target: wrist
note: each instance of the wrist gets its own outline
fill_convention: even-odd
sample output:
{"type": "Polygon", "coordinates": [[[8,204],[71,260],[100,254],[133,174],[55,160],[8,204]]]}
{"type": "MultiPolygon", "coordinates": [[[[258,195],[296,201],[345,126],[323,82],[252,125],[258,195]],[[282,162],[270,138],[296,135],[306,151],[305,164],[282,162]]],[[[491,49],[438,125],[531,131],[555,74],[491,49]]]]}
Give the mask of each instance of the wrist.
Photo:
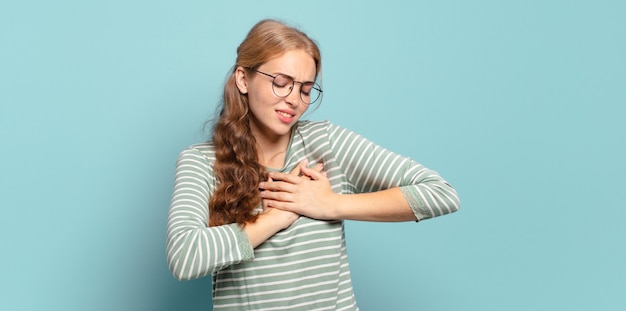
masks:
{"type": "Polygon", "coordinates": [[[268,221],[271,222],[273,227],[278,228],[277,232],[278,231],[285,229],[295,222],[298,219],[299,215],[292,212],[282,210],[275,208],[268,208],[262,216],[268,217],[268,221]]]}
{"type": "Polygon", "coordinates": [[[292,225],[299,217],[299,215],[291,212],[287,212],[283,211],[284,215],[282,225],[282,229],[285,229],[292,225]]]}
{"type": "Polygon", "coordinates": [[[328,213],[325,218],[331,220],[341,220],[345,218],[344,212],[344,208],[345,200],[348,196],[334,193],[328,205],[327,209],[328,213]]]}

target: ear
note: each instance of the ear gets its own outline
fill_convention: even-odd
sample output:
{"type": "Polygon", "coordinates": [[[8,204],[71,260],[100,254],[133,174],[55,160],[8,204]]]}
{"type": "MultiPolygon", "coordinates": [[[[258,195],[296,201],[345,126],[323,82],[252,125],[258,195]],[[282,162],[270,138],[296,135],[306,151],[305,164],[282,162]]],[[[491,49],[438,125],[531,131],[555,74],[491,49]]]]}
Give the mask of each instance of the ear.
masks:
{"type": "Polygon", "coordinates": [[[235,82],[237,87],[242,94],[246,94],[248,93],[247,84],[247,77],[248,77],[245,69],[241,66],[240,66],[236,68],[235,73],[235,82]]]}

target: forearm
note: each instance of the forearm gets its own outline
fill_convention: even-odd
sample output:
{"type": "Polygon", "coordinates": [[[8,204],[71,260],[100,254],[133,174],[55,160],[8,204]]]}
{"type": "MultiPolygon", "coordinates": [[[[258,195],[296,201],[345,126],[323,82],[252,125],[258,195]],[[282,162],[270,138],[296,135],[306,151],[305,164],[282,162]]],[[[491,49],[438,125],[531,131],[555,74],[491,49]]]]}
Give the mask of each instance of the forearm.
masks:
{"type": "MultiPolygon", "coordinates": [[[[382,213],[383,219],[407,219],[402,216],[411,216],[406,209],[399,208],[407,204],[413,215],[412,219],[422,220],[447,214],[457,211],[460,205],[457,193],[438,173],[429,169],[407,157],[403,157],[381,147],[354,133],[340,127],[331,125],[329,129],[333,153],[339,164],[340,174],[344,174],[356,192],[366,194],[362,197],[359,195],[355,198],[367,198],[362,203],[368,207],[374,207],[374,214],[382,213]],[[378,192],[394,188],[402,194],[389,197],[378,192]],[[384,202],[377,202],[381,198],[394,201],[384,202]],[[405,202],[397,201],[402,195],[405,202]],[[378,209],[374,205],[383,206],[383,209],[378,209]]],[[[349,213],[355,204],[348,204],[347,218],[356,218],[362,213],[368,215],[372,214],[368,208],[357,213],[349,213]]],[[[337,174],[329,167],[329,176],[333,173],[337,174]]],[[[350,194],[345,200],[352,200],[350,194]]]]}
{"type": "Polygon", "coordinates": [[[415,221],[417,219],[404,196],[399,188],[392,188],[375,192],[355,194],[336,194],[331,212],[328,218],[332,219],[353,220],[367,221],[388,222],[415,221]]]}
{"type": "Polygon", "coordinates": [[[177,163],[174,187],[168,216],[166,249],[169,268],[175,277],[180,280],[188,280],[206,276],[216,272],[230,265],[254,259],[254,254],[246,234],[239,226],[233,224],[211,227],[206,226],[209,215],[208,206],[214,178],[212,174],[211,164],[199,149],[190,148],[180,153],[177,163]]]}
{"type": "Polygon", "coordinates": [[[254,255],[245,235],[237,226],[233,224],[207,228],[203,225],[194,225],[184,221],[180,221],[174,218],[170,218],[168,229],[166,251],[169,268],[175,277],[180,280],[188,280],[206,276],[222,269],[232,264],[253,259],[254,255]]]}

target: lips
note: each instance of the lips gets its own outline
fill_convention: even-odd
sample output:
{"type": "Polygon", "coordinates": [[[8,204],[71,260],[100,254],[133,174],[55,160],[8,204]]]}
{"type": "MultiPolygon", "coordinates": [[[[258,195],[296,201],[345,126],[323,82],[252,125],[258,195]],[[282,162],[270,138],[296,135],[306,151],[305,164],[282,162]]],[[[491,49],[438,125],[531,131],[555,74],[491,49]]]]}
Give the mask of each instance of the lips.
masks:
{"type": "Polygon", "coordinates": [[[276,110],[278,116],[281,121],[285,123],[291,123],[293,120],[295,116],[295,113],[285,110],[276,110]]]}

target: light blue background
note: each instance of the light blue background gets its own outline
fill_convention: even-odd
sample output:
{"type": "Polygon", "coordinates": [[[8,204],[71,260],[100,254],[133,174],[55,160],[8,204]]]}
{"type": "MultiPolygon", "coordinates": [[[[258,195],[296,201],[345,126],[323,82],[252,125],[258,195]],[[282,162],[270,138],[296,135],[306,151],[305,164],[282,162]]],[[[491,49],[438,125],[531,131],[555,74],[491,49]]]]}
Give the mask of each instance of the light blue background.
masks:
{"type": "Polygon", "coordinates": [[[347,237],[355,290],[362,310],[626,310],[626,205],[624,197],[626,166],[626,6],[623,1],[440,1],[313,2],[281,1],[262,3],[242,1],[3,1],[0,5],[0,164],[1,310],[206,310],[210,308],[210,279],[180,283],[167,270],[164,251],[165,226],[176,156],[185,147],[208,137],[201,125],[213,114],[226,73],[234,61],[236,47],[256,20],[274,16],[299,26],[319,41],[323,54],[324,102],[309,118],[331,120],[438,171],[457,188],[463,204],[459,213],[417,224],[347,223],[347,237]]]}

